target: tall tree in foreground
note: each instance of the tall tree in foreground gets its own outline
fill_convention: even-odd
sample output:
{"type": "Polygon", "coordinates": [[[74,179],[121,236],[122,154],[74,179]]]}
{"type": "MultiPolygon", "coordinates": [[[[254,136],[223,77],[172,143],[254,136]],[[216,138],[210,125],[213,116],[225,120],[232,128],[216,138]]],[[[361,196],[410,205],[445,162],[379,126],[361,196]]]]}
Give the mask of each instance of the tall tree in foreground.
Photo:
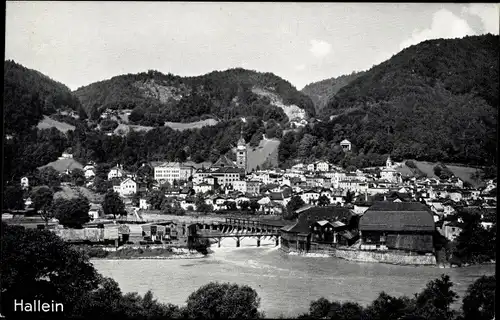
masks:
{"type": "Polygon", "coordinates": [[[496,275],[491,276],[483,276],[470,285],[463,299],[463,303],[462,307],[464,320],[471,319],[493,319],[495,315],[495,307],[494,303],[495,299],[496,281],[496,275]]]}
{"type": "Polygon", "coordinates": [[[47,225],[49,220],[52,216],[50,209],[53,201],[53,193],[50,188],[46,187],[47,186],[43,186],[37,188],[32,191],[31,196],[32,201],[35,209],[40,215],[47,225]]]}
{"type": "Polygon", "coordinates": [[[256,291],[250,287],[245,285],[241,286],[234,284],[212,282],[200,288],[189,296],[187,300],[187,313],[190,318],[217,319],[255,319],[263,317],[262,313],[258,311],[260,304],[260,299],[256,291]]]}
{"type": "Polygon", "coordinates": [[[116,220],[116,216],[123,216],[127,214],[124,203],[123,202],[119,195],[115,192],[111,191],[109,191],[105,196],[103,204],[103,210],[105,215],[113,214],[112,215],[116,220]]]}
{"type": "Polygon", "coordinates": [[[90,207],[89,200],[83,197],[78,198],[68,199],[64,199],[60,198],[55,200],[52,206],[52,210],[54,215],[59,221],[59,223],[67,227],[74,228],[80,228],[86,223],[90,221],[89,213],[90,207]]]}

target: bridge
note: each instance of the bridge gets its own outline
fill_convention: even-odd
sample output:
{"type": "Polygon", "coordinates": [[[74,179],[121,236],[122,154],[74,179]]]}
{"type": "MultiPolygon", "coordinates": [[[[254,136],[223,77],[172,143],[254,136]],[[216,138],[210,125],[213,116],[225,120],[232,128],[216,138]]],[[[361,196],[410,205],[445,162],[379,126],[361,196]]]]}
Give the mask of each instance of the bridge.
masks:
{"type": "Polygon", "coordinates": [[[219,248],[222,238],[232,238],[236,239],[236,247],[240,247],[240,240],[243,238],[255,238],[257,241],[257,245],[259,248],[262,238],[267,237],[275,238],[276,247],[279,245],[280,230],[282,226],[278,223],[266,222],[248,219],[230,218],[226,218],[224,222],[201,222],[190,225],[190,229],[196,226],[193,236],[199,239],[217,239],[219,248]]]}

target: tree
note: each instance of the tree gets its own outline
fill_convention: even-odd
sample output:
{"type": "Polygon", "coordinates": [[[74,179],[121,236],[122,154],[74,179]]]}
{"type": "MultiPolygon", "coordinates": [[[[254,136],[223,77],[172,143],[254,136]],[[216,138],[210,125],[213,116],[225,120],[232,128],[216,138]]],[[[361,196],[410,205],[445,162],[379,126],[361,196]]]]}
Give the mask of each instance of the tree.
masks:
{"type": "Polygon", "coordinates": [[[22,189],[19,185],[11,185],[5,187],[3,193],[3,209],[7,209],[20,210],[24,208],[24,204],[23,195],[24,193],[22,189]]]}
{"type": "MultiPolygon", "coordinates": [[[[2,261],[0,265],[2,294],[2,314],[8,318],[17,318],[15,313],[13,313],[14,299],[28,301],[38,300],[45,301],[56,301],[64,304],[64,312],[59,319],[66,318],[73,314],[74,308],[85,293],[97,287],[98,281],[98,274],[89,260],[79,252],[73,249],[60,238],[52,232],[43,230],[27,229],[20,227],[6,225],[2,221],[1,253],[2,261]]],[[[51,314],[50,318],[57,317],[57,314],[51,314]]]]}
{"type": "Polygon", "coordinates": [[[328,206],[326,205],[330,204],[330,199],[325,195],[321,195],[318,199],[318,206],[328,206]]]}
{"type": "Polygon", "coordinates": [[[49,210],[52,204],[54,195],[52,191],[47,186],[43,186],[37,188],[32,191],[31,195],[31,199],[34,205],[35,210],[38,212],[47,225],[49,220],[52,216],[52,214],[49,210]]]}
{"type": "Polygon", "coordinates": [[[52,188],[60,186],[60,176],[59,172],[52,167],[43,167],[39,169],[38,169],[36,173],[34,178],[35,178],[37,184],[41,185],[45,185],[50,187],[52,188]]]}
{"type": "Polygon", "coordinates": [[[262,313],[258,311],[260,304],[260,299],[256,291],[250,287],[245,285],[241,286],[234,284],[212,282],[203,286],[189,296],[187,300],[187,313],[190,318],[217,319],[227,319],[231,318],[238,319],[257,319],[263,317],[262,313]]]}
{"type": "Polygon", "coordinates": [[[321,318],[325,318],[328,314],[330,310],[330,305],[331,307],[330,301],[322,297],[317,300],[313,301],[311,301],[309,309],[309,313],[310,317],[319,319],[321,318]]]}
{"type": "Polygon", "coordinates": [[[451,304],[456,300],[458,296],[455,292],[451,290],[453,284],[450,280],[449,276],[444,274],[439,278],[429,282],[423,291],[415,296],[416,315],[422,316],[427,319],[432,320],[452,319],[453,314],[450,310],[451,304]]]}
{"type": "Polygon", "coordinates": [[[494,258],[496,254],[495,245],[496,234],[487,230],[480,224],[481,220],[481,210],[472,210],[474,211],[463,212],[459,213],[463,220],[462,231],[456,239],[456,249],[454,253],[461,261],[471,263],[484,262],[494,258]]]}
{"type": "Polygon", "coordinates": [[[491,276],[482,276],[469,286],[463,300],[462,308],[465,319],[493,319],[495,315],[495,307],[494,303],[495,299],[496,281],[496,275],[491,276]]]}
{"type": "Polygon", "coordinates": [[[406,314],[412,312],[413,303],[410,298],[404,296],[399,298],[391,296],[384,292],[381,292],[377,298],[366,309],[366,313],[369,319],[372,320],[399,319],[406,314]]]}
{"type": "Polygon", "coordinates": [[[247,201],[243,201],[239,202],[239,205],[242,211],[244,211],[248,210],[248,209],[250,205],[251,204],[247,201]]]}
{"type": "Polygon", "coordinates": [[[236,203],[233,201],[225,201],[224,204],[226,206],[227,210],[233,211],[237,210],[236,203]]]}
{"type": "Polygon", "coordinates": [[[147,194],[146,199],[151,206],[152,209],[156,210],[160,210],[161,208],[162,203],[165,198],[165,193],[159,190],[154,190],[150,192],[147,194]]]}
{"type": "Polygon", "coordinates": [[[85,175],[83,171],[83,170],[76,168],[71,171],[71,179],[74,184],[78,186],[83,186],[85,182],[85,175]]]}
{"type": "Polygon", "coordinates": [[[296,210],[297,210],[305,205],[305,203],[300,196],[297,195],[291,198],[291,199],[286,206],[286,213],[284,217],[285,219],[290,220],[297,218],[296,210]]]}
{"type": "Polygon", "coordinates": [[[350,203],[352,202],[354,197],[354,193],[349,191],[349,189],[346,193],[345,199],[346,203],[350,203]]]}
{"type": "Polygon", "coordinates": [[[251,211],[255,213],[260,207],[260,205],[257,201],[253,200],[251,201],[249,206],[251,211]]]}
{"type": "Polygon", "coordinates": [[[84,224],[90,221],[90,218],[88,213],[90,209],[90,205],[88,199],[83,197],[68,199],[64,199],[60,198],[56,199],[52,205],[52,209],[54,216],[58,219],[60,224],[70,228],[81,228],[83,224],[84,224]]]}
{"type": "Polygon", "coordinates": [[[119,216],[123,216],[127,214],[124,203],[120,197],[116,192],[111,191],[107,193],[106,193],[103,204],[103,210],[105,215],[107,215],[112,214],[115,219],[116,219],[117,214],[119,216]]]}

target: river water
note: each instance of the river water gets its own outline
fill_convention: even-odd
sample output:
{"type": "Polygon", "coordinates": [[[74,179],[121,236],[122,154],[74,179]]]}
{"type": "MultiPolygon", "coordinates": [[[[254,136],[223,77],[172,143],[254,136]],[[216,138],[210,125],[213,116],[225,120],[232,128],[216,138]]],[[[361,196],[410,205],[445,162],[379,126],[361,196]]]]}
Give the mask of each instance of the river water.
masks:
{"type": "MultiPolygon", "coordinates": [[[[331,257],[287,255],[274,246],[274,240],[264,240],[257,249],[255,239],[243,239],[240,248],[235,248],[235,240],[226,237],[221,243],[221,248],[212,245],[214,252],[205,258],[195,259],[160,260],[93,260],[94,265],[99,272],[116,280],[123,292],[136,292],[143,294],[150,289],[159,301],[183,305],[190,294],[200,287],[212,281],[227,282],[249,285],[256,290],[261,300],[261,310],[265,312],[267,317],[294,316],[307,311],[311,300],[324,297],[330,300],[353,301],[366,305],[370,303],[383,291],[396,296],[405,295],[409,296],[422,290],[428,281],[438,278],[443,273],[448,274],[455,285],[453,289],[462,297],[469,285],[482,275],[491,275],[495,273],[495,265],[485,265],[462,268],[443,269],[427,266],[401,266],[372,263],[358,263],[331,257]]],[[[454,306],[459,307],[461,301],[454,306]]]]}

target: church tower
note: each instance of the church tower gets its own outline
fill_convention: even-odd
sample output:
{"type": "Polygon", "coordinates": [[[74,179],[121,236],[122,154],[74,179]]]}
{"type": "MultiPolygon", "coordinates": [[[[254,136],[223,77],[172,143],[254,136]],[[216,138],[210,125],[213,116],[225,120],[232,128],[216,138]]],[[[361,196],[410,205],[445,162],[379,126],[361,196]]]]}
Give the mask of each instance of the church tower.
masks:
{"type": "Polygon", "coordinates": [[[392,159],[391,161],[390,155],[389,155],[386,161],[386,168],[392,168],[393,164],[392,159]]]}
{"type": "Polygon", "coordinates": [[[244,169],[246,174],[247,168],[247,150],[246,143],[243,137],[243,133],[241,129],[240,135],[240,139],[238,140],[237,147],[237,167],[240,168],[244,169]]]}

